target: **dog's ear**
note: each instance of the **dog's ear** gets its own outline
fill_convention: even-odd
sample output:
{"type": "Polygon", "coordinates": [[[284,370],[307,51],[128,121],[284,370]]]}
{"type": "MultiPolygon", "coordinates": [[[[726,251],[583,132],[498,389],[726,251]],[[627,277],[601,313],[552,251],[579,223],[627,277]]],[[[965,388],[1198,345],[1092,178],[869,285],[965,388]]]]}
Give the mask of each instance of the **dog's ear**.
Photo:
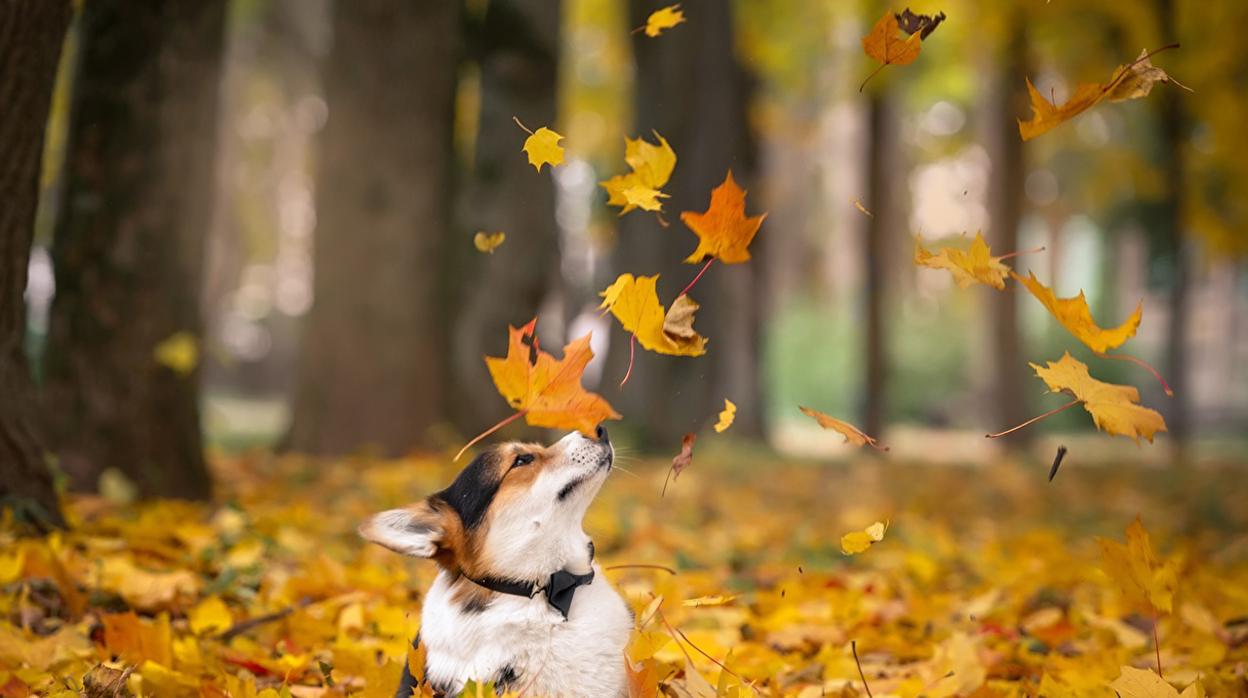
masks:
{"type": "Polygon", "coordinates": [[[361,537],[401,554],[424,558],[434,558],[441,549],[446,547],[450,527],[445,508],[427,500],[402,508],[383,511],[373,516],[359,527],[358,532],[361,537]]]}

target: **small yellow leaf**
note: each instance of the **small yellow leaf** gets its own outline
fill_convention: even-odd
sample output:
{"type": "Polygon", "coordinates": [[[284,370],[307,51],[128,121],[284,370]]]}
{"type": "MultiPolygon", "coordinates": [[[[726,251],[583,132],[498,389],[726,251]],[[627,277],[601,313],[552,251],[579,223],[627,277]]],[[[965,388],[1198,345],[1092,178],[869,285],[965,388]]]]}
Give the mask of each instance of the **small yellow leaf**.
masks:
{"type": "Polygon", "coordinates": [[[624,198],[628,207],[633,207],[648,211],[660,211],[662,207],[662,203],[658,200],[661,198],[668,198],[668,195],[658,190],[642,186],[632,186],[623,191],[624,198]]]}
{"type": "Polygon", "coordinates": [[[874,214],[863,205],[859,199],[853,199],[852,203],[856,209],[865,215],[869,217],[874,217],[874,214]]]}
{"type": "Polygon", "coordinates": [[[191,629],[196,635],[215,634],[228,629],[233,625],[233,619],[228,607],[219,596],[210,596],[200,602],[187,613],[191,629]]]}
{"type": "Polygon", "coordinates": [[[728,604],[738,598],[738,595],[710,595],[688,599],[682,602],[682,606],[689,607],[698,607],[719,606],[728,604]]]}
{"type": "Polygon", "coordinates": [[[564,157],[564,148],[557,143],[565,137],[546,127],[541,127],[531,134],[525,141],[522,149],[528,156],[529,163],[534,166],[536,170],[540,172],[543,165],[549,164],[553,167],[562,164],[564,157]]]}
{"type": "Polygon", "coordinates": [[[715,431],[721,433],[728,429],[732,424],[735,418],[736,408],[735,404],[729,400],[725,399],[725,409],[719,413],[719,420],[714,426],[715,431]]]}
{"type": "Polygon", "coordinates": [[[1065,391],[1081,401],[1085,409],[1093,417],[1096,427],[1110,434],[1124,436],[1137,440],[1142,437],[1151,443],[1156,432],[1167,430],[1163,417],[1156,411],[1139,405],[1139,392],[1135,387],[1107,383],[1091,378],[1086,365],[1070,356],[1067,351],[1058,362],[1049,362],[1043,367],[1036,364],[1028,364],[1053,392],[1065,391]]]}
{"type": "Polygon", "coordinates": [[[841,538],[841,546],[843,554],[852,555],[863,552],[875,543],[883,540],[888,524],[884,522],[876,522],[861,531],[854,531],[844,534],[841,538]]]}
{"type": "Polygon", "coordinates": [[[1010,270],[999,258],[991,256],[990,248],[984,239],[981,231],[977,233],[968,250],[965,251],[950,247],[943,247],[937,253],[933,253],[924,248],[920,237],[916,235],[914,259],[916,265],[949,270],[960,288],[966,288],[976,283],[982,283],[1003,291],[1005,286],[1004,281],[1010,270]]]}
{"type": "Polygon", "coordinates": [[[644,29],[646,35],[651,38],[658,37],[663,30],[672,28],[686,21],[683,12],[679,8],[679,3],[662,8],[650,14],[644,29]]]}
{"type": "Polygon", "coordinates": [[[625,330],[635,335],[638,342],[647,350],[662,354],[680,356],[698,356],[705,353],[705,339],[692,330],[693,314],[698,306],[690,300],[674,303],[671,312],[666,312],[658,299],[656,286],[659,275],[635,277],[631,274],[625,273],[599,295],[604,299],[599,308],[609,309],[625,330]],[[674,311],[678,315],[668,321],[674,311]]]}
{"type": "Polygon", "coordinates": [[[621,216],[639,207],[641,201],[652,207],[645,210],[661,210],[661,198],[667,198],[667,194],[660,191],[670,178],[676,164],[676,154],[665,139],[659,133],[653,132],[658,144],[651,144],[642,138],[626,139],[625,161],[632,171],[627,174],[617,175],[599,184],[608,192],[608,205],[621,207],[621,216]]]}
{"type": "Polygon", "coordinates": [[[184,377],[190,375],[198,365],[199,359],[199,350],[197,341],[194,335],[185,331],[179,331],[163,340],[154,348],[153,353],[156,362],[169,368],[179,375],[184,377]]]}
{"type": "Polygon", "coordinates": [[[1068,298],[1058,298],[1052,290],[1040,283],[1032,272],[1027,279],[1011,271],[1011,276],[1029,290],[1054,316],[1074,336],[1095,352],[1101,353],[1119,347],[1135,334],[1142,319],[1142,300],[1137,304],[1137,308],[1120,326],[1110,329],[1103,329],[1097,325],[1091,316],[1090,308],[1082,291],[1077,296],[1068,298]]]}
{"type": "Polygon", "coordinates": [[[504,243],[506,236],[502,231],[493,233],[478,232],[474,235],[473,242],[476,249],[481,252],[492,254],[494,250],[504,243]]]}
{"type": "Polygon", "coordinates": [[[1177,586],[1177,571],[1174,564],[1159,562],[1152,548],[1150,538],[1138,515],[1126,530],[1127,544],[1097,538],[1102,552],[1102,566],[1106,574],[1117,583],[1127,602],[1138,610],[1165,613],[1171,613],[1173,609],[1173,599],[1177,586]]]}

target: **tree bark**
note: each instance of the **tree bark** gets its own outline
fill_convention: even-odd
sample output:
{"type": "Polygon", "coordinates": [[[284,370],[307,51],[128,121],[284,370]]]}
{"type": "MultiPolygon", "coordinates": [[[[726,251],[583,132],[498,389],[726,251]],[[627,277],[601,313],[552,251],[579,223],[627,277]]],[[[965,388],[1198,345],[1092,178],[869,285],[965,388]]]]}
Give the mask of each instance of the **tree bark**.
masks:
{"type": "Polygon", "coordinates": [[[314,304],[304,329],[290,448],[317,454],[341,454],[366,445],[388,454],[400,453],[423,441],[429,428],[444,419],[448,372],[441,276],[449,228],[454,97],[460,17],[460,3],[356,0],[335,3],[334,44],[324,78],[329,115],[322,137],[317,196],[318,223],[314,236],[314,304]]]}
{"type": "Polygon", "coordinates": [[[198,300],[204,241],[212,199],[219,82],[225,10],[225,0],[179,3],[92,0],[84,4],[81,17],[81,65],[76,80],[67,148],[66,205],[56,225],[53,255],[57,281],[48,337],[46,401],[57,453],[75,488],[94,488],[103,469],[117,468],[135,482],[144,496],[207,497],[212,487],[203,457],[198,400],[198,368],[181,373],[155,360],[154,348],[180,331],[200,336],[198,300]]]}
{"type": "MultiPolygon", "coordinates": [[[[751,85],[734,51],[732,3],[699,3],[697,19],[678,26],[670,41],[633,34],[637,89],[634,133],[653,140],[652,129],[664,136],[678,155],[677,166],[665,190],[672,197],[664,202],[664,217],[671,225],[664,229],[654,215],[638,210],[623,216],[613,262],[615,273],[661,274],[658,287],[661,302],[667,307],[698,272],[698,267],[681,263],[698,246],[696,236],[678,220],[681,211],[706,211],[712,189],[721,183],[730,169],[737,183],[749,191],[755,169],[754,147],[745,114],[751,85]]],[[[616,389],[629,361],[629,337],[613,322],[611,347],[604,375],[602,392],[636,429],[640,447],[668,451],[679,445],[682,435],[714,423],[726,397],[738,406],[733,432],[740,436],[762,436],[764,403],[759,372],[761,336],[761,280],[767,237],[772,234],[766,221],[750,248],[752,261],[727,266],[717,261],[689,295],[701,304],[694,327],[709,340],[706,356],[696,358],[663,356],[638,349],[632,376],[622,391],[616,389]]],[[[658,4],[634,0],[630,5],[630,25],[641,26],[658,4]]],[[[746,200],[747,215],[765,210],[759,190],[752,190],[746,200]]]]}
{"type": "Polygon", "coordinates": [[[506,354],[508,324],[519,325],[537,315],[538,307],[554,288],[561,272],[552,169],[548,166],[536,173],[519,147],[526,135],[511,121],[514,115],[533,130],[545,125],[555,129],[560,5],[557,0],[493,0],[481,21],[471,25],[467,57],[479,67],[481,95],[479,124],[460,224],[451,251],[458,297],[452,356],[456,388],[455,421],[471,431],[482,429],[512,413],[506,402],[499,398],[481,356],[506,354]],[[506,243],[498,254],[483,255],[474,249],[471,239],[476,231],[505,231],[506,243]]]}
{"type": "Polygon", "coordinates": [[[861,422],[866,433],[879,438],[886,420],[889,357],[885,326],[885,259],[890,248],[887,240],[892,209],[887,150],[892,146],[889,125],[890,118],[888,97],[873,91],[868,109],[867,182],[868,201],[875,215],[868,218],[862,249],[865,281],[863,292],[865,379],[863,389],[861,422]]]}
{"type": "MultiPolygon", "coordinates": [[[[1019,250],[1019,230],[1023,213],[1025,166],[1023,143],[1019,135],[1017,119],[1028,113],[1028,98],[1021,76],[1026,75],[1026,38],[1021,13],[1015,11],[1009,40],[1003,45],[1002,53],[993,61],[998,67],[988,88],[981,113],[984,119],[983,138],[989,157],[987,204],[990,228],[986,235],[995,254],[1003,254],[1019,250]]],[[[991,297],[991,335],[992,413],[985,416],[992,421],[994,432],[1020,424],[1031,416],[1026,398],[1027,364],[1023,357],[1018,320],[1018,294],[1008,289],[1003,293],[993,293],[991,297]]],[[[1003,441],[1008,448],[1022,448],[1030,439],[1032,432],[1023,430],[1003,441]]]]}
{"type": "MultiPolygon", "coordinates": [[[[1187,350],[1186,343],[1188,312],[1189,271],[1188,266],[1189,247],[1183,233],[1184,205],[1183,201],[1186,181],[1183,145],[1185,138],[1185,117],[1183,109],[1183,93],[1169,88],[1161,96],[1161,167],[1166,189],[1163,212],[1167,246],[1171,261],[1171,282],[1168,299],[1168,323],[1166,332],[1165,375],[1174,393],[1166,406],[1166,420],[1172,446],[1171,461],[1177,465],[1185,463],[1190,437],[1189,397],[1186,393],[1187,350]]],[[[1173,0],[1160,0],[1158,13],[1163,31],[1163,44],[1177,41],[1177,13],[1173,0]]]]}
{"type": "Polygon", "coordinates": [[[11,508],[21,520],[28,520],[40,527],[63,526],[64,522],[45,457],[44,445],[33,418],[39,407],[23,347],[26,324],[24,294],[39,191],[40,169],[43,142],[62,44],[71,14],[69,0],[6,0],[0,3],[0,102],[6,106],[0,112],[0,152],[5,153],[0,168],[0,260],[0,508],[11,508]]]}

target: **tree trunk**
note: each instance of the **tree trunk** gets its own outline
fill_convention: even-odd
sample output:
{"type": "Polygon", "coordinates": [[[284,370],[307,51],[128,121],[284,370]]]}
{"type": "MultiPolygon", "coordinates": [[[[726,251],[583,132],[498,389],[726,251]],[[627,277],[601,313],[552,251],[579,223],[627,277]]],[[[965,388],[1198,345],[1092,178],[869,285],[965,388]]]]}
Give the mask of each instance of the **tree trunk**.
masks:
{"type": "MultiPolygon", "coordinates": [[[[1020,13],[1014,11],[1013,28],[1001,54],[992,62],[999,67],[986,91],[981,113],[984,119],[983,138],[989,157],[987,204],[990,227],[986,234],[995,255],[1019,250],[1019,230],[1023,213],[1025,166],[1023,145],[1016,120],[1028,113],[1028,98],[1022,78],[1026,73],[1026,38],[1020,13]]],[[[992,412],[987,416],[992,422],[994,432],[1019,424],[1030,417],[1027,400],[1027,365],[1022,351],[1018,319],[1019,294],[1008,289],[1003,293],[993,293],[990,300],[991,336],[992,412]]],[[[1005,447],[1022,448],[1031,437],[1032,431],[1022,430],[1003,440],[1005,447]]]]}
{"type": "Polygon", "coordinates": [[[365,444],[388,454],[397,454],[421,442],[429,428],[443,419],[448,367],[444,339],[443,256],[449,229],[453,108],[460,15],[460,3],[356,0],[335,3],[334,43],[324,78],[329,115],[322,139],[317,192],[318,221],[314,237],[314,304],[304,329],[290,448],[317,454],[342,454],[365,444]]]}
{"type": "MultiPolygon", "coordinates": [[[[1174,464],[1184,464],[1190,436],[1189,396],[1185,393],[1190,384],[1185,380],[1187,367],[1186,328],[1188,316],[1189,252],[1183,231],[1184,206],[1183,201],[1186,182],[1183,148],[1184,132],[1183,94],[1174,88],[1161,93],[1161,167],[1166,188],[1163,210],[1167,247],[1171,260],[1171,282],[1168,303],[1168,323],[1166,334],[1165,375],[1175,393],[1166,406],[1166,422],[1173,447],[1171,457],[1174,464]]],[[[1173,0],[1160,0],[1158,13],[1163,29],[1163,44],[1177,41],[1177,13],[1173,0]]]]}
{"type": "Polygon", "coordinates": [[[156,345],[178,333],[200,334],[198,299],[204,243],[212,200],[219,81],[225,0],[178,3],[91,0],[82,7],[81,66],[76,80],[66,158],[66,206],[57,223],[53,251],[57,285],[48,338],[46,399],[60,464],[76,488],[93,488],[102,470],[115,467],[132,479],[145,496],[207,497],[212,487],[202,454],[197,368],[179,371],[155,359],[156,345]]]}
{"type": "Polygon", "coordinates": [[[472,24],[468,55],[479,67],[481,93],[479,130],[459,228],[450,253],[454,260],[458,300],[452,356],[456,388],[455,420],[471,432],[483,429],[512,412],[498,395],[481,356],[506,354],[508,324],[519,325],[537,315],[538,307],[560,277],[558,230],[554,214],[554,185],[549,165],[537,174],[519,147],[526,135],[511,121],[514,115],[533,130],[545,125],[555,129],[560,5],[557,0],[493,0],[481,22],[472,24]],[[476,231],[505,231],[506,243],[497,254],[483,255],[474,249],[471,238],[476,231]]]}
{"type": "Polygon", "coordinates": [[[888,97],[873,91],[868,109],[867,196],[874,215],[868,218],[862,247],[865,282],[863,291],[865,379],[863,389],[861,425],[866,433],[878,438],[882,433],[886,418],[888,379],[888,353],[885,329],[885,259],[889,251],[888,236],[892,209],[888,149],[892,146],[889,125],[890,119],[888,97]]]}
{"type": "Polygon", "coordinates": [[[64,525],[34,417],[38,405],[23,347],[26,324],[24,294],[38,198],[43,140],[64,36],[71,14],[69,0],[8,0],[0,3],[0,104],[0,152],[5,153],[0,169],[0,261],[0,509],[11,508],[21,520],[29,520],[41,527],[64,525]]]}
{"type": "MultiPolygon", "coordinates": [[[[730,168],[737,183],[749,191],[756,162],[746,115],[750,83],[735,54],[731,3],[699,3],[698,17],[672,30],[671,40],[649,38],[639,32],[634,35],[637,95],[634,133],[653,140],[652,129],[666,138],[679,157],[666,191],[672,196],[664,202],[664,217],[671,225],[664,229],[654,215],[638,210],[623,216],[613,261],[615,273],[661,274],[658,287],[661,302],[667,307],[698,272],[698,267],[681,263],[697,246],[697,238],[679,219],[680,211],[706,211],[712,189],[722,182],[730,168]]],[[[732,433],[741,436],[762,436],[764,403],[760,375],[762,257],[771,231],[766,221],[750,248],[752,261],[728,266],[717,261],[689,295],[701,305],[694,328],[709,339],[707,354],[696,358],[663,356],[638,349],[632,376],[622,391],[615,389],[629,362],[629,337],[614,323],[602,392],[637,430],[639,446],[669,451],[679,446],[681,435],[713,424],[727,397],[739,407],[732,433]]],[[[629,24],[640,27],[658,4],[633,0],[629,24]]],[[[765,210],[759,190],[752,190],[746,200],[747,215],[765,210]]]]}

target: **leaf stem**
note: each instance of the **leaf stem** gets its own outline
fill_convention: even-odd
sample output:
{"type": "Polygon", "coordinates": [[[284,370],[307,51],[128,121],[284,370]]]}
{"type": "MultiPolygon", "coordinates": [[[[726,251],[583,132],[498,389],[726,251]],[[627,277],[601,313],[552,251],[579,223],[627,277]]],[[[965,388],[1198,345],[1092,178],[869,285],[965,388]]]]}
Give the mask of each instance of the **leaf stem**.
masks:
{"type": "Polygon", "coordinates": [[[1123,354],[1112,354],[1097,352],[1093,354],[1099,358],[1127,361],[1135,364],[1147,370],[1160,382],[1167,397],[1173,397],[1174,393],[1169,385],[1156,369],[1146,362],[1134,356],[1123,354]]]}
{"type": "Polygon", "coordinates": [[[884,62],[867,76],[861,84],[858,91],[861,93],[865,87],[865,85],[889,64],[888,62],[884,62]]]}
{"type": "Polygon", "coordinates": [[[1083,401],[1075,399],[1070,402],[1028,420],[1016,426],[1001,432],[987,434],[986,437],[991,439],[1005,436],[1063,411],[1083,401]]]}
{"type": "Polygon", "coordinates": [[[1046,246],[1041,246],[1027,250],[1016,251],[998,256],[998,260],[1002,260],[1026,254],[1030,254],[1042,252],[1046,250],[1046,246]]]}
{"type": "Polygon", "coordinates": [[[530,135],[534,135],[534,132],[522,123],[517,117],[513,115],[513,120],[519,127],[530,135]]]}
{"type": "Polygon", "coordinates": [[[1158,617],[1156,609],[1153,609],[1153,624],[1152,629],[1155,649],[1158,674],[1159,677],[1164,679],[1161,662],[1160,651],[1160,646],[1158,636],[1158,617]]]}
{"type": "Polygon", "coordinates": [[[504,419],[480,434],[467,443],[456,455],[452,461],[457,461],[462,456],[464,452],[488,436],[514,421],[526,415],[529,410],[525,409],[519,411],[504,419]]]}
{"type": "Polygon", "coordinates": [[[715,260],[715,257],[711,257],[705,264],[689,284],[678,294],[677,298],[688,294],[703,276],[715,260]]]}
{"type": "Polygon", "coordinates": [[[629,379],[634,366],[635,358],[636,335],[632,334],[630,337],[630,357],[628,366],[625,374],[619,385],[619,389],[622,389],[629,379]]]}
{"type": "Polygon", "coordinates": [[[873,696],[866,679],[856,649],[856,640],[851,640],[851,650],[866,692],[869,698],[873,698],[873,696]]]}
{"type": "MultiPolygon", "coordinates": [[[[680,629],[673,626],[668,622],[660,606],[657,610],[657,614],[663,623],[674,636],[677,634],[691,647],[739,681],[746,682],[742,677],[714,657],[703,650],[691,641],[680,629]]],[[[687,652],[685,657],[688,658],[687,652]]]]}

